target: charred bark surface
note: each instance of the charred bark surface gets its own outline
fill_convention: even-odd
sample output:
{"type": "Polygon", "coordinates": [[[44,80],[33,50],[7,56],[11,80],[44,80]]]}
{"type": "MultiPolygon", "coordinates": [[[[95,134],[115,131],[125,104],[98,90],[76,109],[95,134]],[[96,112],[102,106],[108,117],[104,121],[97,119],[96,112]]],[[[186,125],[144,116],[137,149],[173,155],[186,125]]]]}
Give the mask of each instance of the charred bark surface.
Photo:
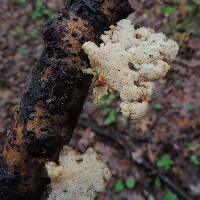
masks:
{"type": "Polygon", "coordinates": [[[92,76],[86,75],[81,72],[82,67],[87,68],[89,65],[89,60],[81,48],[82,44],[87,41],[91,40],[98,43],[99,38],[103,31],[120,19],[125,17],[130,13],[131,9],[127,0],[71,0],[63,11],[62,15],[55,19],[48,22],[44,28],[43,34],[45,47],[42,55],[33,71],[28,84],[22,96],[16,120],[16,124],[9,134],[7,141],[4,146],[2,157],[0,163],[0,199],[11,200],[23,199],[32,200],[39,200],[46,189],[50,181],[44,167],[45,160],[57,161],[60,152],[64,144],[67,144],[71,137],[72,132],[76,125],[91,83],[92,76]]]}

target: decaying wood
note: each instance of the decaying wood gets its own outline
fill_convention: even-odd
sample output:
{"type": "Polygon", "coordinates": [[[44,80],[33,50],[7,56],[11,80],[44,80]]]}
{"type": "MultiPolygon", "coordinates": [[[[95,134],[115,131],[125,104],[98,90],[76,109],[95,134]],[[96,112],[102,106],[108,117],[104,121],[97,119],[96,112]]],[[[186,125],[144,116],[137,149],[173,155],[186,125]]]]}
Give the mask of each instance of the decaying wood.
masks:
{"type": "Polygon", "coordinates": [[[125,17],[130,13],[131,9],[127,0],[70,0],[67,4],[61,16],[56,19],[49,21],[44,28],[43,34],[45,47],[40,59],[33,71],[28,84],[22,96],[17,115],[15,127],[10,131],[7,142],[5,143],[0,164],[0,199],[11,200],[23,199],[32,200],[40,199],[47,186],[50,181],[45,171],[44,164],[45,160],[58,161],[58,156],[62,148],[70,139],[76,124],[91,83],[92,77],[81,72],[80,68],[89,66],[89,61],[81,48],[82,44],[90,39],[98,44],[99,37],[108,26],[125,17]]]}

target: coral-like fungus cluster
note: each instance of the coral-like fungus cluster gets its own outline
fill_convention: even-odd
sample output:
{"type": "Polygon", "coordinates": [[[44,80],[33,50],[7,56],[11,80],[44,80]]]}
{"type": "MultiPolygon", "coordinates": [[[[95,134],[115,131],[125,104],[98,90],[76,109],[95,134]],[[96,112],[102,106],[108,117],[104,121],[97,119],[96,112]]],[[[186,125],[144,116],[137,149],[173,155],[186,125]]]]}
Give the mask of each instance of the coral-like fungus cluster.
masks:
{"type": "Polygon", "coordinates": [[[106,182],[110,179],[111,175],[110,171],[107,167],[98,157],[96,152],[91,148],[88,149],[85,154],[81,154],[77,152],[69,147],[65,146],[59,157],[59,165],[57,165],[53,162],[46,163],[46,168],[51,179],[51,192],[48,199],[51,200],[93,200],[95,197],[97,192],[101,192],[104,190],[106,182]]]}
{"type": "Polygon", "coordinates": [[[154,88],[154,81],[164,77],[170,69],[170,65],[168,64],[174,60],[178,52],[179,47],[175,41],[169,39],[162,33],[157,33],[152,29],[143,27],[136,30],[130,20],[124,20],[118,21],[117,26],[111,26],[109,31],[106,31],[104,35],[100,36],[103,41],[99,48],[94,42],[87,42],[83,44],[83,49],[90,59],[91,64],[91,68],[82,70],[89,74],[98,75],[98,78],[95,82],[93,90],[94,99],[97,104],[103,96],[107,95],[109,90],[114,90],[119,91],[121,100],[122,101],[120,105],[122,114],[133,119],[139,119],[143,118],[147,111],[148,107],[148,102],[151,98],[154,88]]]}

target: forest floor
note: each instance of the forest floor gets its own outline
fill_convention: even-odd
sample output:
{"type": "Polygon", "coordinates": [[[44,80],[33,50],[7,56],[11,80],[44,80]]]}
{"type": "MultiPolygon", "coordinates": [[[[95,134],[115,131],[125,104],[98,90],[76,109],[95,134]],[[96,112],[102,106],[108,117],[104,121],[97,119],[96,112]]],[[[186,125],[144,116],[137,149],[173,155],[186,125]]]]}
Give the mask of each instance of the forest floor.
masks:
{"type": "MultiPolygon", "coordinates": [[[[149,113],[141,122],[134,122],[123,117],[119,111],[119,101],[118,94],[111,94],[101,101],[100,105],[95,105],[88,96],[80,121],[70,145],[78,147],[80,151],[84,151],[90,146],[94,147],[101,157],[108,165],[113,175],[105,192],[98,195],[97,200],[182,200],[186,199],[200,200],[200,1],[183,1],[179,0],[173,1],[150,0],[146,1],[134,0],[134,7],[136,11],[133,18],[136,26],[149,26],[158,31],[162,31],[179,43],[180,47],[179,55],[173,65],[172,69],[166,78],[156,83],[156,90],[150,105],[149,113]]],[[[30,73],[41,53],[42,47],[41,29],[44,23],[55,14],[61,6],[61,0],[35,0],[2,0],[0,7],[0,110],[0,136],[6,136],[6,132],[12,125],[14,121],[14,112],[22,91],[25,86],[30,73]]]]}

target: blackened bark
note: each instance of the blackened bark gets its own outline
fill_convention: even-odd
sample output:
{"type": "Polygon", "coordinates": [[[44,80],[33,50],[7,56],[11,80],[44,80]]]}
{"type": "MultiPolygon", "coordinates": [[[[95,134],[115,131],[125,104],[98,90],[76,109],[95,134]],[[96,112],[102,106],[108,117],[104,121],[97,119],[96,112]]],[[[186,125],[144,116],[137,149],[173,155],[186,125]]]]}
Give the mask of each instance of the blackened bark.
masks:
{"type": "Polygon", "coordinates": [[[23,199],[32,200],[36,200],[40,199],[50,181],[45,170],[44,163],[46,160],[57,161],[60,152],[64,144],[67,144],[71,137],[72,132],[76,125],[91,83],[92,77],[88,75],[83,74],[80,69],[89,67],[89,60],[81,48],[82,44],[90,39],[98,44],[99,38],[103,31],[120,19],[125,17],[130,13],[131,9],[127,0],[70,0],[63,12],[63,14],[56,19],[49,21],[44,28],[43,34],[45,47],[42,55],[36,66],[33,70],[30,80],[22,96],[15,126],[11,131],[4,146],[2,157],[0,163],[0,199],[11,200],[23,199]]]}

